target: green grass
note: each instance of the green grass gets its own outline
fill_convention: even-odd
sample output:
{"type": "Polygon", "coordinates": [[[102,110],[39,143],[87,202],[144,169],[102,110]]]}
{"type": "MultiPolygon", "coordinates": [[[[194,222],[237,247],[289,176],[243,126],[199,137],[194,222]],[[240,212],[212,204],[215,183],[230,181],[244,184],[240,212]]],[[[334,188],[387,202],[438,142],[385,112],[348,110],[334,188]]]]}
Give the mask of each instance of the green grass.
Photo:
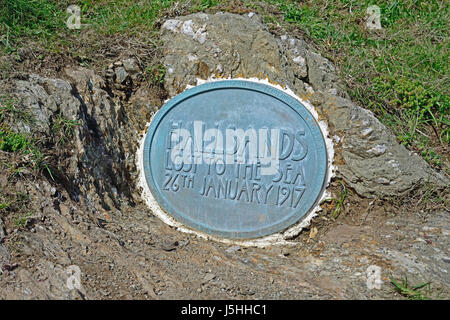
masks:
{"type": "MultiPolygon", "coordinates": [[[[10,129],[10,125],[20,121],[30,124],[34,122],[34,117],[16,107],[14,100],[6,96],[0,96],[0,150],[6,152],[18,154],[22,156],[22,158],[26,160],[26,166],[38,171],[45,170],[53,180],[53,176],[47,161],[47,157],[33,137],[29,134],[15,132],[10,129]]],[[[23,170],[23,167],[19,166],[15,163],[8,163],[14,175],[20,174],[23,170]]]]}
{"type": "Polygon", "coordinates": [[[163,87],[164,81],[164,80],[166,72],[165,66],[161,64],[156,64],[158,65],[152,65],[148,66],[145,70],[146,78],[147,76],[148,81],[154,85],[163,87]]]}
{"type": "Polygon", "coordinates": [[[218,0],[199,0],[201,1],[197,1],[197,3],[191,7],[191,11],[196,11],[194,12],[201,11],[214,7],[220,3],[220,1],[218,0]]]}
{"type": "Polygon", "coordinates": [[[9,202],[2,201],[1,203],[0,201],[0,211],[6,210],[7,209],[11,207],[11,203],[9,202]]]}
{"type": "Polygon", "coordinates": [[[27,124],[33,124],[33,116],[28,112],[16,107],[15,100],[10,97],[6,95],[0,95],[0,123],[10,120],[19,121],[23,122],[27,124]]]}
{"type": "Polygon", "coordinates": [[[440,166],[440,157],[434,150],[426,148],[429,136],[424,133],[424,128],[433,128],[431,133],[438,142],[443,145],[448,145],[450,142],[450,119],[449,121],[450,110],[449,105],[450,101],[449,96],[430,89],[425,89],[424,85],[418,81],[412,81],[407,78],[391,78],[384,76],[373,79],[374,90],[378,92],[380,97],[384,98],[394,110],[390,113],[382,110],[386,120],[389,118],[393,119],[393,124],[400,123],[402,124],[398,134],[398,138],[401,143],[405,145],[415,145],[420,151],[425,160],[434,164],[440,166]]]}
{"type": "Polygon", "coordinates": [[[139,1],[117,0],[106,0],[102,1],[92,0],[71,1],[67,0],[58,1],[54,0],[3,0],[0,4],[0,43],[6,52],[15,51],[23,38],[27,38],[40,40],[49,49],[55,49],[54,46],[64,48],[70,45],[87,28],[95,31],[98,35],[123,33],[132,34],[155,30],[154,23],[162,11],[176,2],[175,0],[145,0],[139,1]],[[70,15],[66,10],[72,4],[78,5],[81,10],[81,20],[82,28],[77,30],[71,30],[66,26],[66,22],[70,15]]]}
{"type": "Polygon", "coordinates": [[[60,29],[63,23],[64,11],[58,6],[56,1],[42,0],[2,0],[0,7],[0,30],[1,34],[0,41],[4,46],[7,51],[13,51],[18,40],[23,37],[45,37],[49,38],[54,37],[60,29]]]}
{"type": "Polygon", "coordinates": [[[21,228],[25,228],[29,220],[32,215],[32,213],[31,212],[27,212],[27,213],[21,216],[16,218],[15,223],[16,227],[21,228]]]}
{"type": "Polygon", "coordinates": [[[155,20],[159,15],[162,10],[168,8],[177,1],[173,0],[153,0],[135,1],[121,0],[103,1],[86,0],[78,2],[81,9],[82,23],[90,24],[99,31],[111,34],[123,32],[134,33],[148,31],[153,29],[155,20]]]}
{"type": "MultiPolygon", "coordinates": [[[[45,170],[50,176],[53,180],[53,176],[49,166],[46,160],[47,158],[46,156],[37,145],[29,136],[25,134],[12,132],[0,128],[0,150],[7,152],[15,153],[19,153],[29,160],[27,164],[30,168],[38,170],[45,170]]],[[[24,168],[20,168],[13,167],[13,173],[15,174],[19,173],[24,168]]]]}
{"type": "Polygon", "coordinates": [[[75,128],[83,123],[80,121],[74,120],[70,120],[63,117],[60,113],[54,120],[52,128],[56,137],[56,145],[63,145],[69,142],[73,137],[75,132],[75,128]]]}
{"type": "MultiPolygon", "coordinates": [[[[432,293],[431,283],[429,282],[417,285],[409,285],[408,280],[405,276],[401,281],[396,280],[392,278],[390,278],[391,283],[395,291],[402,296],[410,300],[432,300],[432,293]]],[[[440,298],[441,291],[433,298],[438,299],[440,298]]]]}
{"type": "Polygon", "coordinates": [[[7,220],[12,221],[16,228],[25,227],[26,226],[31,216],[31,212],[29,207],[30,201],[30,196],[25,193],[21,192],[15,192],[11,190],[0,190],[0,215],[7,220]],[[5,191],[9,191],[6,194],[5,191]]]}
{"type": "Polygon", "coordinates": [[[326,202],[330,203],[335,203],[335,207],[331,215],[332,218],[337,219],[341,213],[341,209],[344,207],[344,203],[349,192],[342,181],[340,182],[341,186],[341,191],[338,196],[338,198],[330,198],[324,199],[321,203],[321,204],[326,202]]]}
{"type": "Polygon", "coordinates": [[[22,134],[18,134],[11,132],[0,130],[0,150],[8,152],[27,151],[31,147],[31,143],[29,139],[24,135],[22,134]]]}

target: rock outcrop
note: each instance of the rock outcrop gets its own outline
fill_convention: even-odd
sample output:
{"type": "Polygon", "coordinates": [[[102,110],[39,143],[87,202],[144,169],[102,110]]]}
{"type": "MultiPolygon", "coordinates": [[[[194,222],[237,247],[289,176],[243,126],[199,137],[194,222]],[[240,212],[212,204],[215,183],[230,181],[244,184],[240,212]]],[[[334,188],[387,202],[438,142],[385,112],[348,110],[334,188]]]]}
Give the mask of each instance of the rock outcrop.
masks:
{"type": "Polygon", "coordinates": [[[33,120],[30,122],[18,120],[10,127],[17,132],[31,133],[35,136],[45,137],[53,135],[54,125],[57,120],[72,121],[74,133],[72,140],[72,151],[64,169],[68,190],[74,199],[84,200],[93,210],[120,208],[120,201],[132,201],[136,194],[133,181],[136,175],[135,156],[139,133],[144,127],[152,107],[147,103],[140,103],[147,97],[140,97],[141,92],[133,98],[133,112],[127,112],[126,108],[129,104],[122,102],[119,95],[114,95],[104,79],[90,70],[84,68],[66,69],[66,79],[50,79],[34,74],[22,76],[11,80],[12,96],[18,108],[30,114],[33,120]],[[135,114],[147,115],[144,119],[134,120],[135,114]]]}

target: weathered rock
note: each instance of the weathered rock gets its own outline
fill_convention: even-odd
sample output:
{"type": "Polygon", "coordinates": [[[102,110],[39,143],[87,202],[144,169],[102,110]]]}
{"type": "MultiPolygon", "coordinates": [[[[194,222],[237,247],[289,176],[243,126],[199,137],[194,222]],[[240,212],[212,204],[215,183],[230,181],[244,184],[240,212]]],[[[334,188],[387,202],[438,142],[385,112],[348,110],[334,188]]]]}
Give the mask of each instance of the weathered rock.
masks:
{"type": "Polygon", "coordinates": [[[327,90],[337,94],[346,95],[336,75],[329,71],[334,71],[334,67],[329,61],[313,51],[308,44],[302,40],[286,36],[276,38],[271,34],[267,30],[255,16],[251,18],[227,13],[220,13],[213,15],[200,13],[166,21],[162,26],[162,38],[165,44],[165,55],[164,62],[168,70],[165,80],[167,89],[172,96],[183,90],[187,84],[196,84],[196,78],[207,78],[212,75],[218,75],[226,77],[267,77],[271,80],[283,84],[288,84],[294,89],[303,94],[307,93],[306,81],[315,89],[327,90]],[[199,31],[202,35],[201,41],[195,36],[199,31]]]}
{"type": "Polygon", "coordinates": [[[448,182],[448,178],[436,172],[418,155],[409,151],[403,146],[397,143],[395,138],[384,125],[379,122],[371,112],[356,105],[349,100],[328,94],[318,95],[311,98],[321,114],[325,115],[333,135],[339,140],[337,151],[342,158],[343,162],[338,164],[338,173],[361,195],[368,197],[384,197],[395,196],[409,190],[421,182],[431,182],[441,186],[448,182]]]}
{"type": "Polygon", "coordinates": [[[121,84],[125,81],[128,76],[128,74],[123,67],[118,67],[115,69],[116,81],[117,83],[121,84]]]}
{"type": "MultiPolygon", "coordinates": [[[[132,177],[136,172],[134,155],[137,148],[138,126],[130,120],[134,114],[127,114],[123,103],[116,97],[109,94],[106,82],[91,70],[81,68],[66,70],[67,77],[72,80],[72,84],[67,80],[45,78],[34,74],[23,76],[18,79],[12,79],[12,93],[19,108],[33,115],[34,121],[32,126],[26,122],[20,122],[11,127],[20,132],[30,132],[51,136],[55,119],[61,116],[69,120],[74,120],[81,124],[75,128],[73,140],[74,151],[68,163],[65,174],[70,194],[76,198],[81,194],[85,195],[93,210],[100,210],[94,204],[98,197],[103,208],[110,209],[119,206],[120,198],[125,197],[131,199],[135,196],[132,191],[134,183],[132,177]]],[[[136,108],[135,114],[147,114],[151,111],[141,112],[136,108]]],[[[151,108],[146,104],[139,104],[138,108],[151,108]]]]}
{"type": "Polygon", "coordinates": [[[53,79],[43,78],[37,75],[32,74],[25,79],[20,79],[15,82],[14,96],[20,108],[32,115],[33,120],[30,124],[26,119],[22,120],[20,119],[10,128],[20,132],[35,132],[49,135],[52,128],[52,117],[60,114],[71,121],[79,118],[80,102],[72,93],[72,88],[68,82],[60,79],[53,79]]]}
{"type": "Polygon", "coordinates": [[[136,62],[135,59],[131,58],[123,60],[123,66],[126,71],[130,73],[134,73],[139,72],[139,67],[136,62]]]}
{"type": "Polygon", "coordinates": [[[266,78],[291,89],[301,98],[309,100],[316,106],[321,118],[327,122],[331,136],[339,137],[340,141],[336,147],[338,174],[359,194],[366,197],[385,197],[394,196],[411,189],[420,182],[428,181],[442,186],[448,182],[448,178],[432,170],[424,160],[397,143],[395,137],[375,117],[371,112],[352,103],[343,89],[332,63],[313,50],[304,40],[285,35],[278,38],[269,33],[258,19],[225,13],[210,15],[200,13],[168,20],[162,26],[162,36],[165,52],[164,62],[167,68],[165,87],[172,96],[184,90],[187,85],[195,85],[198,78],[206,79],[213,75],[225,77],[266,78]]]}

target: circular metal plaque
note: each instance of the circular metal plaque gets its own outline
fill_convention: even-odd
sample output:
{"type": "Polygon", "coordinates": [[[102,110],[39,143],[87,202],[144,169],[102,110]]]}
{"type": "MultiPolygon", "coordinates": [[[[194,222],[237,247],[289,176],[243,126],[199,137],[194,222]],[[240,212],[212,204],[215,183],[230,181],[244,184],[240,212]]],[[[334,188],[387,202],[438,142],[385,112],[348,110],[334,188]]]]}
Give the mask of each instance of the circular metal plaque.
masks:
{"type": "Polygon", "coordinates": [[[303,218],[316,204],[323,191],[327,173],[327,154],[326,145],[318,123],[304,105],[286,93],[271,86],[254,82],[238,80],[226,80],[197,86],[178,95],[166,103],[156,115],[150,126],[144,142],[143,164],[146,181],[153,196],[166,213],[186,226],[211,235],[235,239],[248,239],[261,237],[285,230],[303,218]]]}

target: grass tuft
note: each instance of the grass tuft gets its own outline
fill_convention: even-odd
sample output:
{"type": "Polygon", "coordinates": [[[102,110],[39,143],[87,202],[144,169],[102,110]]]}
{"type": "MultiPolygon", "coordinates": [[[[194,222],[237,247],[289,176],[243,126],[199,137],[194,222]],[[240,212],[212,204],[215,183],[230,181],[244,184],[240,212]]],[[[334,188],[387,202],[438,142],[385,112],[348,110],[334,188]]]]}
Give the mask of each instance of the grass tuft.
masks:
{"type": "MultiPolygon", "coordinates": [[[[432,295],[431,283],[429,282],[417,285],[410,285],[406,276],[399,282],[392,278],[390,278],[391,284],[393,285],[394,289],[397,293],[410,300],[432,300],[431,293],[432,295]],[[424,294],[423,290],[427,291],[424,294]]],[[[442,289],[435,298],[439,299],[442,289]]]]}
{"type": "Polygon", "coordinates": [[[54,121],[53,126],[52,125],[56,138],[56,145],[63,145],[69,142],[73,137],[75,132],[75,128],[83,123],[80,121],[74,120],[70,120],[63,117],[62,114],[59,114],[54,121]]]}

